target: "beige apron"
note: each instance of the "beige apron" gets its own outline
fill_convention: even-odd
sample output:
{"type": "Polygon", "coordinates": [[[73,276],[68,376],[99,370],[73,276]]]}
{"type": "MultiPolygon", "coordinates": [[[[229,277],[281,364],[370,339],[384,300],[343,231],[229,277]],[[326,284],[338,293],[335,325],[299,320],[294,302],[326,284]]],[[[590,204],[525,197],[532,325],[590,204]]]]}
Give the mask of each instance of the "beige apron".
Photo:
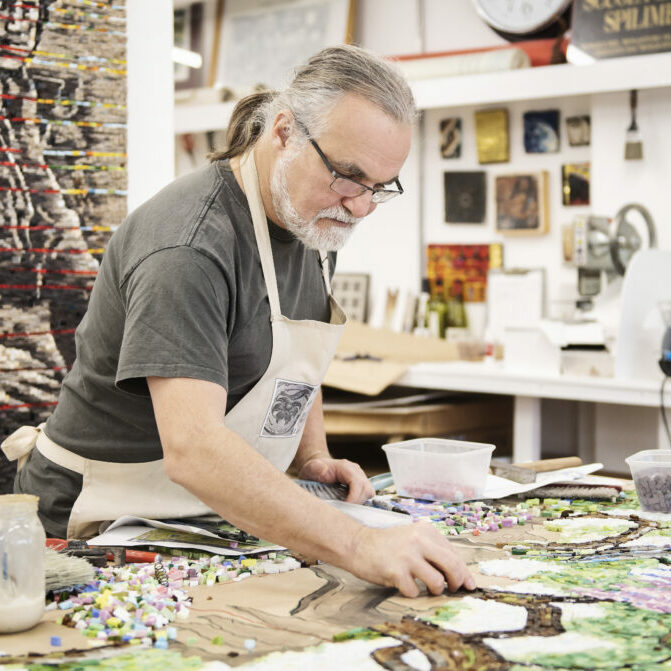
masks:
{"type": "MultiPolygon", "coordinates": [[[[224,418],[226,426],[237,433],[280,470],[285,471],[295,456],[307,416],[335,351],[346,321],[345,314],[332,296],[326,255],[321,253],[323,276],[330,303],[331,315],[330,324],[311,320],[293,321],[281,314],[277,284],[266,216],[261,199],[253,152],[249,151],[241,160],[241,169],[244,188],[250,208],[271,310],[272,350],[270,362],[263,376],[224,418]]],[[[125,514],[153,518],[190,517],[212,512],[210,508],[188,491],[168,478],[162,460],[138,463],[118,463],[85,459],[57,445],[46,436],[41,427],[21,427],[2,443],[2,449],[10,460],[18,459],[20,469],[34,446],[48,459],[83,476],[83,487],[73,506],[68,525],[67,538],[86,538],[98,533],[101,522],[113,520],[125,514]]]]}

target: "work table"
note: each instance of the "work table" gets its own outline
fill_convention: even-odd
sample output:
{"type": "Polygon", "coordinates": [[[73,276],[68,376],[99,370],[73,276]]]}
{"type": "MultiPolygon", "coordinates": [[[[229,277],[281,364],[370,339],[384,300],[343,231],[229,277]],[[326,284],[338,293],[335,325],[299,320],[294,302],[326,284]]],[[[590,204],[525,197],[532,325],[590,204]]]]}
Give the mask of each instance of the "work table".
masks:
{"type": "MultiPolygon", "coordinates": [[[[390,647],[379,656],[398,660],[406,649],[418,648],[436,661],[455,662],[457,653],[465,657],[452,668],[467,668],[465,658],[496,660],[497,668],[510,668],[514,662],[527,664],[526,654],[544,656],[545,645],[557,650],[557,666],[547,665],[543,668],[566,668],[566,658],[581,640],[583,660],[589,665],[590,654],[613,660],[613,669],[620,668],[627,654],[642,665],[671,660],[671,651],[660,637],[671,629],[671,568],[665,558],[671,545],[671,515],[653,516],[629,511],[636,502],[630,496],[615,507],[610,503],[575,503],[573,511],[559,500],[531,501],[517,512],[533,517],[527,522],[501,526],[497,531],[463,533],[450,537],[476,574],[476,591],[406,599],[393,590],[368,584],[333,566],[319,564],[276,575],[254,576],[242,581],[189,588],[193,600],[188,618],[175,622],[178,632],[168,651],[150,650],[145,655],[177,654],[243,667],[258,655],[279,650],[298,650],[315,646],[331,659],[329,668],[335,668],[353,642],[329,644],[333,637],[349,630],[371,627],[387,637],[378,641],[390,647]],[[448,629],[455,617],[477,622],[481,619],[470,611],[484,607],[482,621],[491,623],[491,609],[500,610],[498,634],[486,623],[479,633],[460,634],[448,629]],[[520,628],[516,629],[507,614],[527,612],[520,628]],[[599,627],[599,637],[589,638],[589,631],[599,627]],[[584,634],[580,620],[588,612],[584,634]],[[525,646],[539,650],[527,654],[525,646]],[[647,627],[643,638],[639,626],[647,627]]],[[[88,649],[88,641],[79,631],[56,624],[60,611],[50,611],[36,628],[30,632],[0,637],[0,648],[8,654],[55,652],[48,642],[53,635],[62,637],[61,650],[88,649]]],[[[315,668],[309,649],[289,668],[315,668]]],[[[442,508],[451,515],[468,516],[475,510],[487,513],[486,507],[471,505],[455,512],[442,508]]],[[[262,668],[276,668],[282,658],[272,658],[262,668]]],[[[374,669],[368,650],[359,661],[374,669]]],[[[125,651],[138,651],[137,646],[125,646],[125,651]]],[[[393,668],[413,668],[399,664],[393,668]]]]}

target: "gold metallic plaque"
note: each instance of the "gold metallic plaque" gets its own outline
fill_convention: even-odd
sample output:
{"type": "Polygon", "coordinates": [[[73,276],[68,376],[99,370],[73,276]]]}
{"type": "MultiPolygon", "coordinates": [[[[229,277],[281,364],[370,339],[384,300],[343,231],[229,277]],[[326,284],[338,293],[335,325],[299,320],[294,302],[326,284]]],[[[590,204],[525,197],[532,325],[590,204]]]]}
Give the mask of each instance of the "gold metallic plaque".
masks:
{"type": "Polygon", "coordinates": [[[475,113],[478,160],[480,164],[509,162],[509,145],[508,112],[506,108],[482,110],[475,113]]]}

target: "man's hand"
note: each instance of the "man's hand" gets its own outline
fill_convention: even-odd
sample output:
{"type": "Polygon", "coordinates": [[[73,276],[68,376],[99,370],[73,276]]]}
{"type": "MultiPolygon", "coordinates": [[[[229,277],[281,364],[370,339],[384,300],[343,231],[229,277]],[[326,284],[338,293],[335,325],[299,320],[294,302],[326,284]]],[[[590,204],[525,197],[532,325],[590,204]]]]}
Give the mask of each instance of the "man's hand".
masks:
{"type": "Polygon", "coordinates": [[[361,503],[374,496],[375,490],[359,465],[348,460],[325,457],[318,457],[307,461],[301,468],[298,474],[299,479],[312,480],[327,484],[342,483],[349,486],[349,491],[346,501],[354,503],[361,503]]]}
{"type": "Polygon", "coordinates": [[[464,562],[443,535],[428,523],[418,523],[381,530],[362,527],[358,534],[354,551],[346,568],[359,577],[375,583],[398,588],[405,597],[417,597],[421,591],[414,580],[419,579],[425,584],[431,594],[437,595],[442,594],[446,586],[453,592],[463,586],[470,590],[475,588],[475,581],[464,562]]]}

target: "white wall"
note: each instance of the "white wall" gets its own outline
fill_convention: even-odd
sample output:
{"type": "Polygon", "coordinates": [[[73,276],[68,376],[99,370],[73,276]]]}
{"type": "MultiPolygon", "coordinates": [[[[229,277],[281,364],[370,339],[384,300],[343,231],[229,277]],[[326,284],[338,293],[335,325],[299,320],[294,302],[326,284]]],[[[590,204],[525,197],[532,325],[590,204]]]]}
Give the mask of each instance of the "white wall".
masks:
{"type": "MultiPolygon", "coordinates": [[[[506,267],[543,267],[547,269],[547,300],[552,314],[556,313],[562,300],[576,297],[576,271],[564,265],[561,256],[561,226],[582,212],[613,216],[622,205],[636,200],[649,208],[656,222],[660,247],[671,248],[671,227],[668,220],[671,192],[667,186],[671,172],[671,134],[668,130],[671,119],[671,88],[639,91],[638,122],[644,137],[644,161],[623,161],[625,130],[629,124],[629,100],[627,92],[508,104],[510,119],[511,162],[479,166],[475,151],[474,111],[487,106],[433,110],[425,114],[424,158],[421,162],[417,144],[401,177],[409,184],[403,197],[379,208],[363,225],[339,256],[339,271],[372,273],[373,300],[385,283],[418,291],[423,264],[421,247],[428,243],[503,241],[506,267]],[[540,237],[513,238],[497,235],[494,225],[493,191],[494,175],[527,170],[549,170],[550,174],[550,234],[540,237]],[[487,220],[484,225],[450,225],[444,223],[443,170],[480,170],[488,172],[487,220]],[[529,155],[523,151],[522,113],[530,109],[561,109],[561,151],[556,154],[529,155]],[[561,204],[561,163],[587,161],[591,161],[591,207],[566,207],[561,204]],[[464,141],[461,159],[443,160],[439,156],[438,122],[447,115],[462,117],[464,141]],[[569,114],[592,114],[592,147],[568,147],[563,119],[569,114]],[[417,183],[410,174],[416,175],[418,166],[424,177],[417,183]]],[[[417,52],[422,45],[427,53],[498,44],[504,42],[479,19],[470,0],[359,0],[357,32],[359,44],[387,55],[417,52]]],[[[593,314],[603,320],[610,334],[614,334],[619,316],[618,308],[620,279],[598,296],[593,314]]]]}
{"type": "Polygon", "coordinates": [[[174,151],[173,110],[174,104],[172,55],[173,29],[172,3],[166,0],[127,0],[127,45],[128,77],[127,81],[128,131],[128,211],[132,210],[173,179],[174,175],[174,151]]]}

